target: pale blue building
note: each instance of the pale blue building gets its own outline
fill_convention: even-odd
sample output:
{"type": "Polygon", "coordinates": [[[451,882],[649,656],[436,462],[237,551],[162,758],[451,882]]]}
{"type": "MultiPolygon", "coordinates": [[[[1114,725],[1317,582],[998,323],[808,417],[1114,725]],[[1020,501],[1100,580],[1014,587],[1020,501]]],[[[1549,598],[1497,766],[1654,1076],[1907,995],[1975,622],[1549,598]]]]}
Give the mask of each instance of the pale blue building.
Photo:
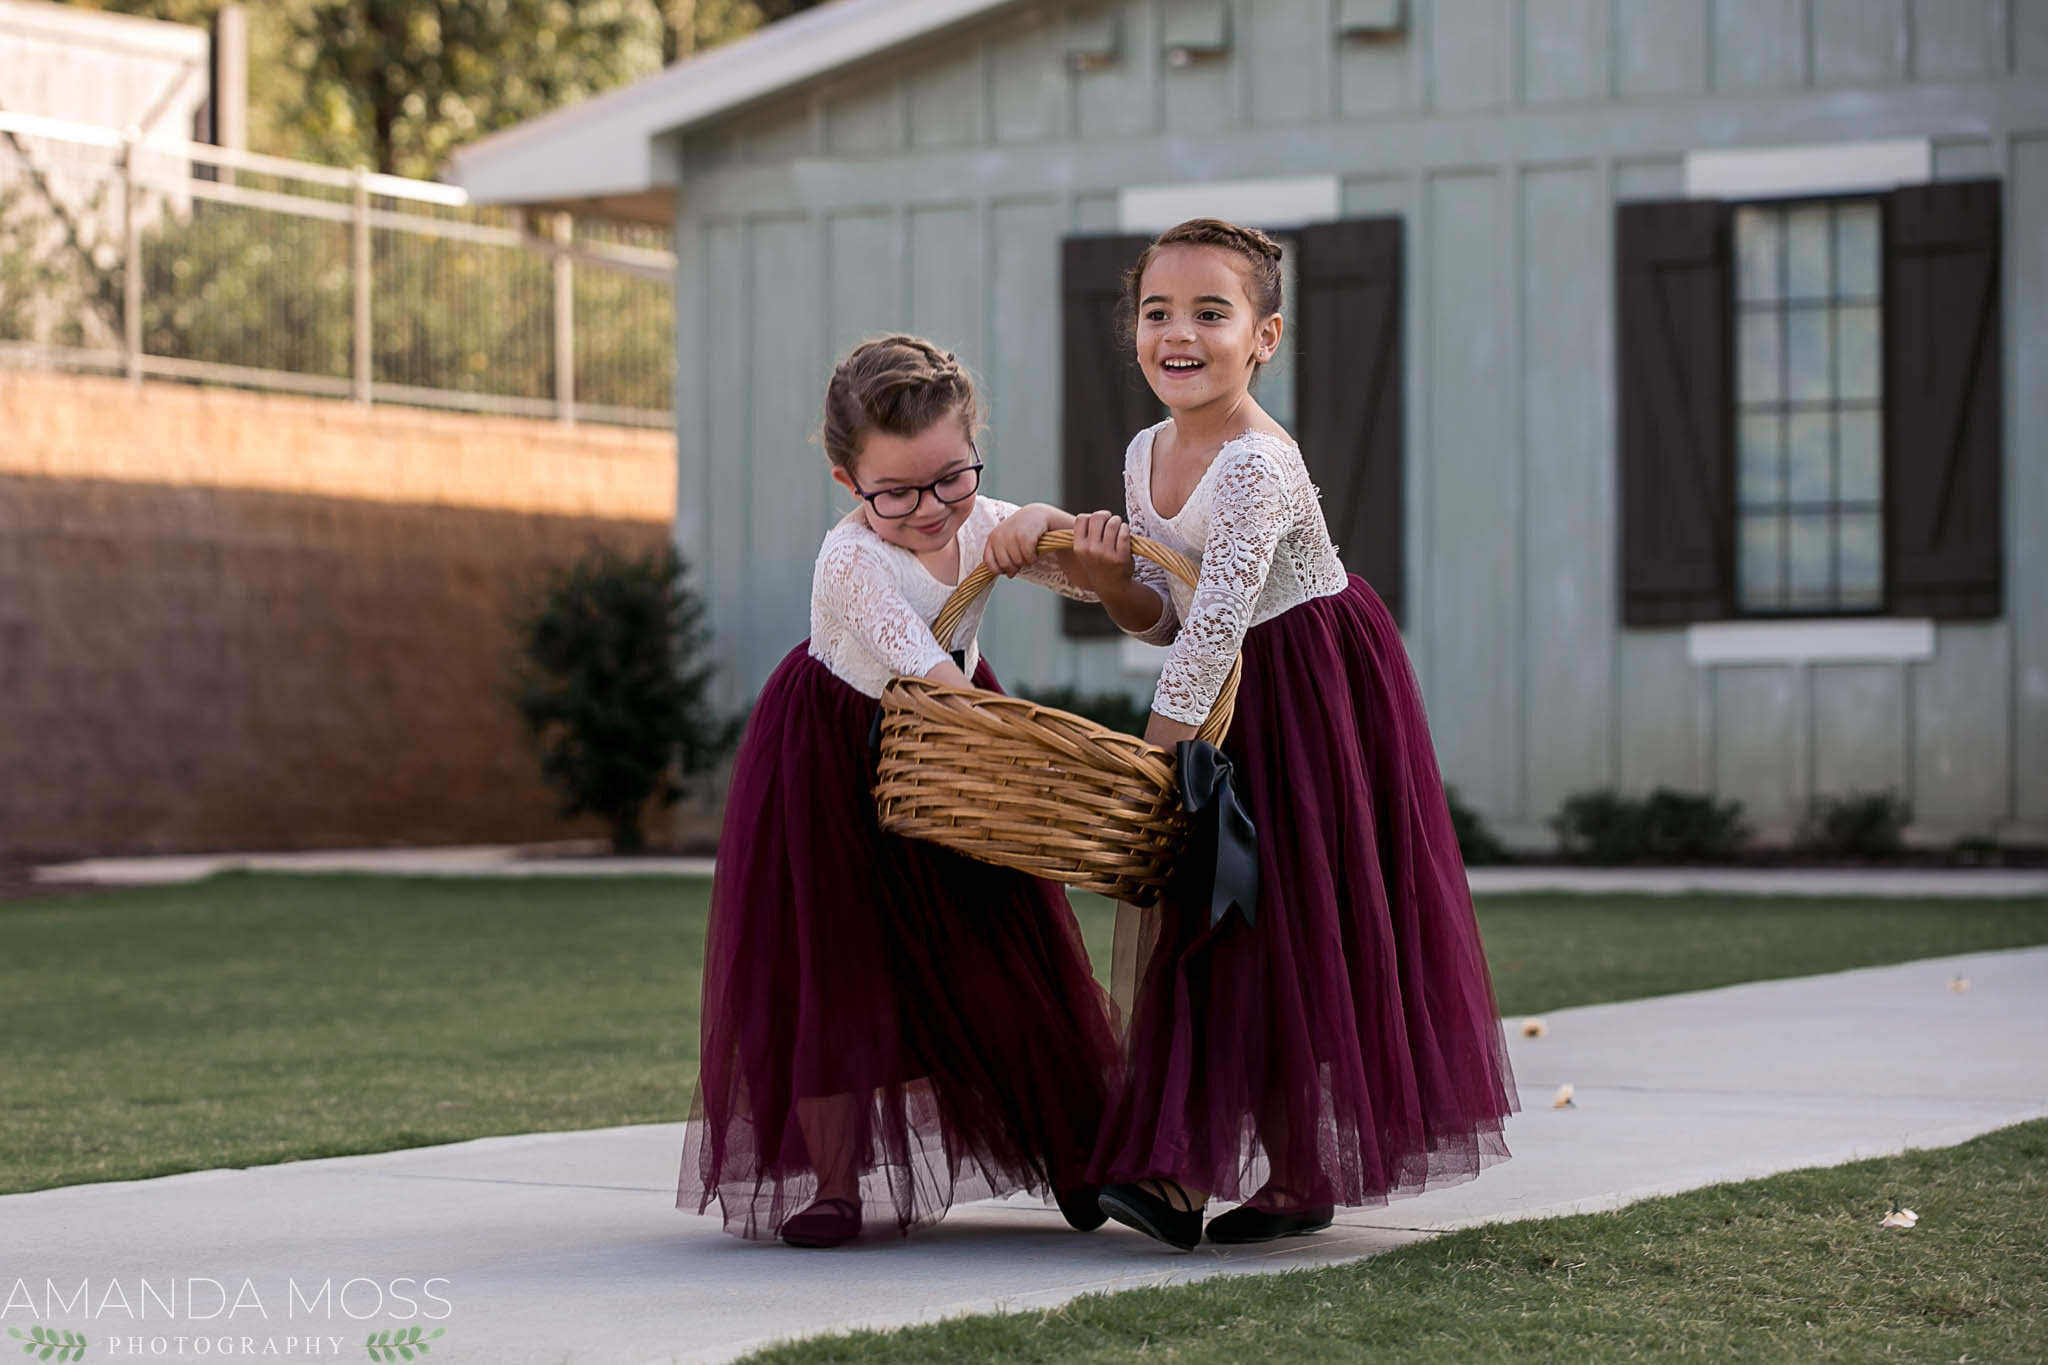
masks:
{"type": "MultiPolygon", "coordinates": [[[[468,148],[455,173],[481,199],[615,211],[674,224],[678,251],[679,538],[711,603],[730,700],[743,700],[803,630],[811,550],[838,506],[810,432],[833,357],[864,335],[909,328],[955,346],[986,382],[991,492],[1099,505],[1117,496],[1115,454],[1150,409],[1103,335],[1113,271],[1140,235],[1200,212],[1285,230],[1296,245],[1292,355],[1261,392],[1302,438],[1344,557],[1398,604],[1448,777],[1501,829],[1529,841],[1570,792],[1665,785],[1739,798],[1766,833],[1785,829],[1813,793],[1893,788],[1907,794],[1927,837],[2048,835],[2048,258],[2048,0],[838,0],[744,41],[468,148]]],[[[1155,661],[1142,649],[1073,630],[1049,595],[1003,585],[984,643],[1010,684],[1144,689],[1155,661]]]]}

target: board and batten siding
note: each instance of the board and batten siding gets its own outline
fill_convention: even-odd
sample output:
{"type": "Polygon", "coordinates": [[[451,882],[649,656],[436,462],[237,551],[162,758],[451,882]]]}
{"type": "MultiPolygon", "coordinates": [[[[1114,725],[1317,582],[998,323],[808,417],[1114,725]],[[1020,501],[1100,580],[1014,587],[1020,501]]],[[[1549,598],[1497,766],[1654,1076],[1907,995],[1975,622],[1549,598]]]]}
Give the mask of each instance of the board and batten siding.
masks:
{"type": "MultiPolygon", "coordinates": [[[[782,96],[687,136],[678,197],[680,539],[711,605],[727,702],[743,703],[807,628],[807,582],[817,539],[844,506],[810,437],[832,360],[861,337],[906,328],[953,346],[980,376],[990,409],[987,491],[1017,501],[1059,497],[1059,251],[1066,234],[1118,232],[1125,187],[1334,175],[1345,218],[1395,214],[1405,220],[1406,628],[1447,778],[1511,836],[1536,840],[1563,796],[1592,787],[1669,785],[1739,798],[1765,829],[1788,826],[1812,792],[1897,787],[1932,832],[2048,830],[2048,539],[2029,531],[2048,521],[2048,0],[1409,0],[1405,35],[1374,41],[1335,38],[1335,0],[1228,0],[1228,53],[1174,67],[1160,49],[1173,0],[1027,5],[782,96]],[[1942,624],[1926,661],[1696,665],[1683,630],[1622,630],[1617,600],[1614,214],[1621,201],[1682,196],[1688,151],[1899,138],[1929,139],[1935,179],[2004,179],[2006,613],[1995,622],[1942,624]],[[1069,51],[1116,51],[1099,69],[1076,69],[1069,51]]],[[[1116,644],[1067,641],[1050,594],[1000,583],[983,642],[1008,684],[1142,689],[1116,644]]]]}

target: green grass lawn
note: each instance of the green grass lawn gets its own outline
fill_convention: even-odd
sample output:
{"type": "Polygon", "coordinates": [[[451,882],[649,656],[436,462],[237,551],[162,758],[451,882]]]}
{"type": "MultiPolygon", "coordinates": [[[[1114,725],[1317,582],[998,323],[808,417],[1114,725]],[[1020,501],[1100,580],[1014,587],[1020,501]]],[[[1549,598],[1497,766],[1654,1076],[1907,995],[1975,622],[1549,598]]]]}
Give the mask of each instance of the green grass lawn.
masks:
{"type": "Polygon", "coordinates": [[[491,1134],[665,1120],[684,1116],[696,1058],[696,1004],[709,883],[645,879],[605,882],[283,877],[233,874],[195,885],[0,905],[0,1106],[0,1191],[425,1145],[491,1134]]]}
{"type": "Polygon", "coordinates": [[[1650,1359],[1714,1362],[2039,1361],[2048,1351],[2048,1121],[1992,1133],[1956,1148],[1792,1173],[1639,1203],[1619,1212],[1490,1226],[1442,1236],[1364,1262],[1273,1276],[1216,1278],[1188,1286],[1087,1297],[1047,1312],[975,1317],[896,1332],[812,1339],[748,1357],[755,1362],[1080,1362],[1386,1361],[1409,1365],[1552,1361],[1582,1364],[1650,1359]],[[1911,1232],[1882,1231],[1877,1224],[1893,1195],[1923,1216],[1911,1232]]]}
{"type": "MultiPolygon", "coordinates": [[[[697,991],[709,883],[663,879],[506,881],[233,875],[203,883],[0,904],[0,1139],[0,1192],[414,1146],[493,1134],[682,1119],[695,1069],[697,991]]],[[[1502,1006],[1510,1014],[1967,951],[2048,942],[2048,901],[1867,904],[1551,897],[1486,899],[1480,909],[1502,1006]]],[[[1088,896],[1077,903],[1093,952],[1107,949],[1108,906],[1088,896]]]]}
{"type": "Polygon", "coordinates": [[[1640,998],[1760,980],[1780,979],[1977,951],[2048,943],[2048,901],[1915,901],[1767,900],[1751,897],[1573,897],[1554,895],[1479,899],[1481,928],[1501,1010],[1511,1016],[1558,1008],[1640,998]]]}

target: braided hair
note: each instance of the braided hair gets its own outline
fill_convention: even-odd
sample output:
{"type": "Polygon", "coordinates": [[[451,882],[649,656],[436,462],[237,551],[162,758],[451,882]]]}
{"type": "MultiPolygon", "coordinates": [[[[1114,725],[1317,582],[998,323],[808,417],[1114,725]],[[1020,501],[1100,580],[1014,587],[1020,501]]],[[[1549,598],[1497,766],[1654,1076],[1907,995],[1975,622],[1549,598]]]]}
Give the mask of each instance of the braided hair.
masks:
{"type": "Polygon", "coordinates": [[[1198,218],[1182,222],[1159,235],[1145,249],[1124,278],[1125,303],[1121,323],[1126,332],[1134,335],[1143,275],[1160,250],[1174,246],[1206,246],[1222,249],[1236,255],[1248,298],[1257,316],[1263,318],[1282,310],[1282,247],[1263,231],[1212,218],[1198,218]]]}
{"type": "Polygon", "coordinates": [[[874,430],[901,437],[914,437],[949,416],[957,419],[970,439],[981,421],[981,408],[972,377],[953,354],[920,337],[894,335],[862,342],[839,363],[828,385],[820,441],[834,467],[849,468],[874,430]]]}

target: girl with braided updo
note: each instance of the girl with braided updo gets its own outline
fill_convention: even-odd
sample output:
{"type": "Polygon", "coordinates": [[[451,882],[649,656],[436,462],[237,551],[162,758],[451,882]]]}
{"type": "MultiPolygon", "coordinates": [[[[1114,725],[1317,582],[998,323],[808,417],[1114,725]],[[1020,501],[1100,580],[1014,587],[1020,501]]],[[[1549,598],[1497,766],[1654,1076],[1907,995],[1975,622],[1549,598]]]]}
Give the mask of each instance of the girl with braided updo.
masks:
{"type": "MultiPolygon", "coordinates": [[[[683,1158],[677,1205],[704,1211],[716,1200],[728,1231],[808,1247],[835,1246],[872,1227],[902,1232],[942,1217],[952,1203],[1027,1189],[1052,1193],[1072,1226],[1087,1231],[1105,1220],[1084,1175],[1114,1064],[1114,1034],[1065,895],[1057,886],[881,831],[871,797],[877,763],[869,741],[883,686],[897,674],[996,688],[977,652],[978,608],[944,641],[931,626],[962,574],[980,561],[987,536],[1019,508],[979,494],[978,401],[971,377],[952,355],[916,337],[892,336],[855,347],[829,381],[821,436],[834,480],[858,501],[825,538],[814,567],[810,639],[796,646],[762,687],[736,758],[719,846],[704,970],[700,1077],[683,1158]]],[[[1083,596],[1051,556],[1034,567],[1039,581],[1070,596],[1083,596]]]]}
{"type": "MultiPolygon", "coordinates": [[[[1193,736],[1242,656],[1233,724],[1221,747],[1255,836],[1256,887],[1234,903],[1201,876],[1169,889],[1156,912],[1119,907],[1116,979],[1133,987],[1127,1063],[1092,1163],[1108,1215],[1184,1251],[1199,1242],[1249,1243],[1328,1227],[1337,1205],[1361,1205],[1469,1176],[1506,1153],[1501,1125],[1516,1103],[1489,976],[1416,681],[1394,622],[1373,590],[1339,561],[1298,447],[1251,395],[1253,379],[1282,341],[1281,247],[1258,231],[1202,218],[1157,237],[1127,276],[1127,317],[1138,366],[1171,416],[1133,438],[1125,455],[1126,512],[1038,518],[1076,531],[1068,567],[1126,631],[1168,647],[1145,738],[1170,747],[1193,736]],[[1199,584],[1191,589],[1130,552],[1134,530],[1200,562],[1199,584]],[[1210,1196],[1241,1205],[1203,1224],[1210,1196]]],[[[1022,517],[990,538],[986,562],[1004,573],[1035,565],[1035,543],[1022,517]]]]}

